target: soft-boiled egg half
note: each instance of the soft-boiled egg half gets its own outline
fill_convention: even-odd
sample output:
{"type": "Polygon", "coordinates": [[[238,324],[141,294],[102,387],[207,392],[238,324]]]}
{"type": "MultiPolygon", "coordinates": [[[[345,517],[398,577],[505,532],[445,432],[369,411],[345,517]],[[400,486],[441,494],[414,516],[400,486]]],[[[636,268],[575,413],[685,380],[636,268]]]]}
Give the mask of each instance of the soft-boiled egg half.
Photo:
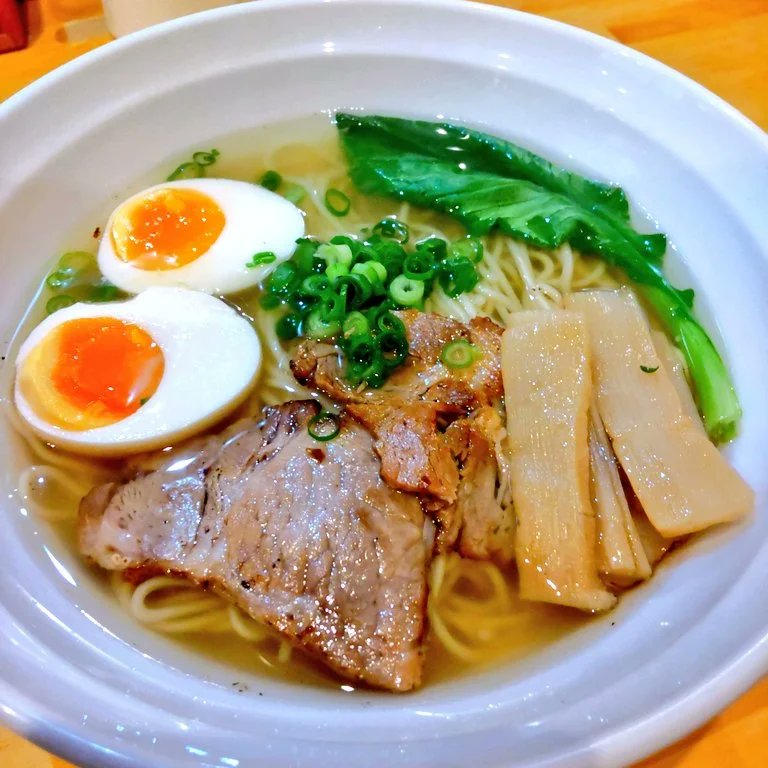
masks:
{"type": "Polygon", "coordinates": [[[77,304],[54,313],[36,327],[21,347],[16,361],[15,401],[19,412],[40,437],[60,447],[87,454],[113,456],[166,446],[197,432],[221,418],[243,401],[254,384],[262,360],[259,338],[249,323],[221,300],[201,292],[169,287],[152,287],[126,302],[107,304],[77,304]]]}
{"type": "Polygon", "coordinates": [[[244,290],[262,281],[278,263],[289,258],[295,249],[297,239],[304,235],[304,219],[299,209],[286,199],[259,186],[240,181],[202,178],[164,183],[135,194],[119,205],[111,215],[105,228],[98,255],[98,265],[105,278],[124,291],[138,293],[152,286],[169,285],[185,287],[222,295],[244,290]],[[255,254],[272,253],[276,260],[255,267],[247,265],[255,254]]]}

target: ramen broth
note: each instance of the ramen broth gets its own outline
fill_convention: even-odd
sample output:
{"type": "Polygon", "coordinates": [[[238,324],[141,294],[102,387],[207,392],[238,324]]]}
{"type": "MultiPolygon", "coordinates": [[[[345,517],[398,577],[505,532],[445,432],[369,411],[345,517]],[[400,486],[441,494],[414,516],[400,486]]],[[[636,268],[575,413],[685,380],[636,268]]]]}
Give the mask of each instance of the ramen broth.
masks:
{"type": "MultiPolygon", "coordinates": [[[[434,234],[455,239],[464,232],[455,221],[434,212],[418,211],[397,202],[360,195],[350,183],[334,129],[326,117],[316,116],[241,133],[211,142],[220,152],[215,165],[210,167],[207,175],[256,182],[266,170],[276,169],[288,183],[304,186],[307,197],[297,205],[306,212],[306,234],[325,240],[339,233],[361,234],[385,216],[395,215],[408,223],[414,240],[434,234]],[[352,202],[349,216],[336,218],[322,204],[324,192],[331,186],[344,192],[352,202]]],[[[470,637],[454,626],[459,640],[473,652],[463,659],[442,644],[439,633],[433,631],[428,640],[424,684],[451,679],[465,672],[529,657],[594,620],[570,609],[524,602],[518,598],[514,572],[503,575],[505,585],[503,626],[493,631],[495,616],[484,615],[486,575],[474,577],[472,569],[482,567],[465,563],[470,578],[460,577],[451,589],[455,605],[467,607],[466,626],[486,621],[491,635],[470,637]]],[[[231,667],[234,675],[245,673],[264,674],[304,684],[338,686],[338,678],[297,650],[289,652],[270,631],[262,641],[249,641],[225,626],[195,630],[164,632],[180,646],[231,667]]],[[[249,401],[227,421],[258,412],[264,405],[310,394],[292,379],[287,367],[291,346],[280,347],[273,330],[277,314],[258,307],[259,290],[250,290],[226,298],[257,325],[265,356],[260,382],[249,401]]],[[[76,494],[47,475],[38,482],[28,482],[31,509],[50,519],[51,548],[75,549],[76,494]]],[[[83,493],[94,484],[119,475],[122,462],[78,458],[47,447],[25,431],[25,435],[38,453],[28,453],[29,466],[61,463],[83,493]]],[[[45,315],[45,304],[51,295],[44,282],[17,334],[3,371],[3,390],[9,406],[15,354],[21,341],[45,315]]],[[[616,280],[598,260],[573,254],[571,282],[576,287],[616,284],[616,280]]],[[[95,250],[94,229],[105,225],[107,210],[87,221],[63,243],[65,249],[95,250]]],[[[191,604],[190,589],[165,588],[148,597],[147,608],[173,604],[181,596],[191,604]]],[[[546,254],[529,253],[530,263],[543,284],[561,279],[548,263],[546,254]]],[[[122,579],[93,567],[91,584],[119,599],[112,582],[122,579]]],[[[169,162],[142,177],[136,188],[162,181],[180,159],[170,157],[169,162]]],[[[528,289],[523,278],[509,274],[510,289],[524,296],[528,289]]],[[[228,602],[215,597],[210,604],[215,616],[226,617],[228,602]]],[[[486,239],[486,252],[500,249],[499,238],[486,239]]],[[[470,313],[472,307],[466,302],[455,305],[457,312],[470,313]]],[[[446,314],[453,313],[450,301],[434,308],[446,314]]],[[[429,608],[440,616],[440,599],[429,608]]],[[[131,587],[117,585],[124,598],[131,587]]],[[[256,624],[243,615],[238,618],[251,626],[256,624]]]]}

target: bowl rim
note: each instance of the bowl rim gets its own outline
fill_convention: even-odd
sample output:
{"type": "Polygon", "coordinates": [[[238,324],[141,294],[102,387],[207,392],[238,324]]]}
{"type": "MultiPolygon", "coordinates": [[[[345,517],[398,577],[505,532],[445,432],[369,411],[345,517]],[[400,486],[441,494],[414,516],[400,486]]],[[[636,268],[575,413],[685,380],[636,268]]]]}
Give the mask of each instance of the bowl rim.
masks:
{"type": "MultiPolygon", "coordinates": [[[[718,671],[667,704],[632,724],[614,729],[588,745],[589,752],[599,753],[601,759],[617,764],[645,756],[650,742],[657,751],[696,729],[768,673],[768,629],[765,635],[718,671]]],[[[427,7],[457,11],[460,6],[463,13],[488,15],[506,23],[512,20],[534,29],[550,30],[564,37],[582,41],[597,49],[619,52],[659,77],[670,79],[725,116],[734,129],[741,131],[761,153],[768,156],[768,134],[735,107],[694,80],[675,69],[635,49],[590,31],[559,21],[514,9],[467,0],[375,0],[376,7],[427,7]]],[[[215,19],[250,15],[279,8],[289,12],[305,6],[328,4],[338,6],[357,5],[364,0],[256,0],[197,13],[138,31],[88,52],[48,73],[0,103],[0,128],[4,118],[29,102],[45,97],[46,93],[76,79],[81,71],[97,67],[101,61],[116,56],[138,44],[158,40],[181,29],[203,28],[215,19]]],[[[7,699],[0,706],[0,721],[22,733],[31,722],[42,728],[33,739],[48,749],[73,759],[97,755],[93,744],[86,744],[76,731],[64,731],[51,726],[38,716],[39,706],[21,691],[13,690],[14,700],[7,699]]],[[[12,691],[4,687],[6,695],[12,691]]]]}

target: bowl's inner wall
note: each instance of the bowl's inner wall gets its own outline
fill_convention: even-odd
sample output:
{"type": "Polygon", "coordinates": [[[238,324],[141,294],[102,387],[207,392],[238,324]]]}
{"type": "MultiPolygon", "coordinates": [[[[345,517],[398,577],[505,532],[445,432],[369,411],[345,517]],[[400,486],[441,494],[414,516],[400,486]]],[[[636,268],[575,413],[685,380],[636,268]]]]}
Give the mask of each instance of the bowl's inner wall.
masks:
{"type": "MultiPolygon", "coordinates": [[[[102,218],[120,196],[149,182],[148,172],[228,133],[336,107],[455,120],[510,138],[596,177],[621,183],[633,201],[638,222],[650,215],[679,251],[669,253],[668,272],[680,285],[696,287],[698,307],[730,363],[745,411],[742,435],[727,453],[756,489],[763,513],[768,485],[764,383],[768,378],[768,322],[762,305],[768,282],[761,244],[748,212],[732,205],[728,175],[753,172],[747,145],[723,147],[719,161],[711,157],[718,126],[685,136],[688,115],[696,112],[705,127],[717,120],[696,98],[639,67],[632,69],[615,51],[589,56],[589,45],[569,38],[563,55],[548,52],[523,28],[494,36],[490,21],[477,21],[469,42],[448,54],[439,44],[451,31],[431,21],[431,43],[403,29],[393,9],[363,46],[354,31],[371,25],[353,3],[347,26],[331,29],[332,11],[312,7],[314,24],[299,32],[277,12],[211,24],[204,36],[186,28],[163,43],[163,54],[138,49],[83,71],[78,104],[91,99],[89,110],[63,120],[61,132],[52,137],[32,131],[30,153],[18,161],[9,156],[0,196],[0,257],[4,279],[0,321],[5,345],[50,260],[75,225],[102,218]],[[658,85],[654,98],[676,104],[668,125],[648,114],[648,83],[658,85]],[[247,55],[231,53],[264,36],[264,24],[270,32],[268,43],[247,55]],[[386,32],[400,41],[390,51],[386,32]]],[[[84,712],[95,738],[114,739],[115,720],[139,733],[130,740],[148,746],[155,731],[152,713],[164,710],[186,725],[163,735],[182,752],[195,740],[245,730],[264,744],[290,737],[337,741],[390,739],[394,728],[405,741],[438,736],[461,743],[461,732],[516,725],[519,756],[548,754],[581,739],[574,715],[593,736],[620,726],[695,685],[739,652],[734,635],[746,642],[763,634],[765,618],[750,608],[749,573],[765,572],[766,515],[760,513],[745,525],[712,533],[694,544],[647,586],[628,596],[612,618],[610,630],[588,630],[530,662],[435,686],[405,697],[307,690],[269,680],[249,680],[250,695],[232,692],[231,670],[219,668],[132,624],[96,584],[75,553],[23,510],[14,495],[15,474],[23,461],[22,447],[3,421],[2,505],[8,549],[0,570],[0,603],[9,620],[1,645],[26,643],[26,664],[51,667],[57,680],[69,680],[72,688],[51,702],[48,681],[21,663],[3,671],[4,685],[48,706],[50,719],[65,725],[71,712],[84,712]],[[77,682],[84,671],[95,680],[90,702],[83,702],[77,682]],[[115,689],[130,695],[110,716],[115,689]],[[665,652],[679,661],[660,663],[665,652]]],[[[0,149],[43,108],[40,97],[0,122],[0,149]]],[[[76,107],[62,83],[45,105],[54,117],[76,107]]],[[[489,737],[485,744],[490,761],[501,742],[489,737]]],[[[426,22],[414,13],[413,30],[426,22]]]]}

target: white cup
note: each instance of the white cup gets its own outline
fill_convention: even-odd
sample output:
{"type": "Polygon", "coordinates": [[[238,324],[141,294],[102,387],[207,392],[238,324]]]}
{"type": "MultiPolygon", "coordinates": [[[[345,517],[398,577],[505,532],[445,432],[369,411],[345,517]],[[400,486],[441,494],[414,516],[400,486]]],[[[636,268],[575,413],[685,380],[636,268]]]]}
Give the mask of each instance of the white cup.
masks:
{"type": "Polygon", "coordinates": [[[107,26],[111,34],[116,38],[145,27],[185,15],[201,11],[233,4],[245,0],[103,0],[104,13],[107,26]]]}

